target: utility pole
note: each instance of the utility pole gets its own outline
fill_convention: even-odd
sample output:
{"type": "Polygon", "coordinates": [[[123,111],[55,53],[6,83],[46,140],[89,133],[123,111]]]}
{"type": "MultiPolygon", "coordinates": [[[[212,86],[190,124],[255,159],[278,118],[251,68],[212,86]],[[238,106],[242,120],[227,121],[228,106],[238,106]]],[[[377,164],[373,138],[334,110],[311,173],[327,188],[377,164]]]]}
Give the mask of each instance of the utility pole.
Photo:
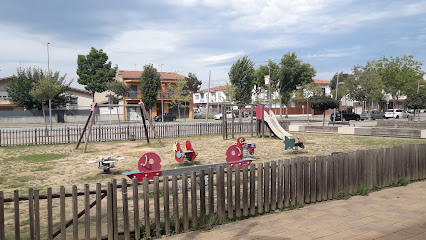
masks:
{"type": "Polygon", "coordinates": [[[160,68],[160,75],[161,91],[161,105],[162,123],[164,123],[164,113],[163,98],[163,87],[161,73],[162,75],[162,66],[165,64],[159,64],[160,68]]]}
{"type": "MultiPolygon", "coordinates": [[[[49,48],[50,42],[47,42],[47,48],[48,64],[48,78],[50,81],[50,65],[49,48]]],[[[51,99],[49,99],[49,111],[50,127],[51,132],[52,130],[52,119],[51,104],[51,99]]]]}
{"type": "Polygon", "coordinates": [[[208,86],[207,99],[207,103],[206,107],[207,105],[206,119],[206,123],[208,123],[209,106],[209,102],[210,88],[211,72],[210,70],[209,73],[209,79],[208,86]]]}

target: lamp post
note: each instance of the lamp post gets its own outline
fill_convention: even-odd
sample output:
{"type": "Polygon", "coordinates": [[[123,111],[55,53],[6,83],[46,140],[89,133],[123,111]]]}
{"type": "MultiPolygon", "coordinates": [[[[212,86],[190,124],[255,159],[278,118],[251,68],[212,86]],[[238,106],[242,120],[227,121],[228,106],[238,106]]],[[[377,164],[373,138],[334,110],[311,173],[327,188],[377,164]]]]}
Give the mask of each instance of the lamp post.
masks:
{"type": "MultiPolygon", "coordinates": [[[[48,77],[50,81],[50,64],[49,49],[50,42],[47,42],[47,49],[48,65],[48,77]]],[[[52,130],[52,120],[51,105],[51,99],[49,99],[49,111],[50,127],[51,132],[52,130]]]]}
{"type": "Polygon", "coordinates": [[[161,75],[162,71],[162,66],[165,64],[159,64],[160,68],[160,76],[161,92],[161,105],[162,123],[164,123],[164,113],[163,98],[163,92],[162,79],[161,75]]]}
{"type": "Polygon", "coordinates": [[[269,60],[265,60],[265,62],[268,62],[269,76],[269,85],[268,83],[269,87],[268,85],[269,89],[268,91],[269,93],[269,97],[268,104],[270,105],[270,109],[272,109],[271,98],[271,85],[272,81],[270,69],[270,62],[276,60],[274,59],[267,59],[269,60]]]}

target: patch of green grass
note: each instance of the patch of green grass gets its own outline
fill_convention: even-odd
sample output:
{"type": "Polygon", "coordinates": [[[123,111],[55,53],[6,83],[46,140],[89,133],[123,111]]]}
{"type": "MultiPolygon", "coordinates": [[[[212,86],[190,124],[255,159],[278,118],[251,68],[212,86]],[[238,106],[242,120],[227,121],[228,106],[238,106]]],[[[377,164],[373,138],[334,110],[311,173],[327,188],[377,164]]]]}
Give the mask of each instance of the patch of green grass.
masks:
{"type": "Polygon", "coordinates": [[[342,191],[344,190],[339,190],[338,193],[337,198],[335,199],[340,200],[346,200],[350,198],[352,196],[346,192],[342,191]]]}
{"type": "Polygon", "coordinates": [[[409,184],[410,182],[410,180],[402,178],[398,178],[400,179],[393,179],[390,184],[391,187],[405,186],[409,184]]]}
{"type": "Polygon", "coordinates": [[[53,169],[53,167],[46,167],[40,166],[35,169],[33,170],[36,171],[49,171],[53,169]]]}
{"type": "Polygon", "coordinates": [[[367,187],[363,186],[358,188],[356,193],[359,195],[365,196],[369,196],[368,195],[370,191],[367,187]]]}
{"type": "Polygon", "coordinates": [[[2,184],[6,182],[6,181],[5,177],[1,177],[0,175],[0,184],[2,184]]]}
{"type": "Polygon", "coordinates": [[[49,162],[67,157],[67,155],[63,154],[33,154],[24,156],[17,157],[7,158],[4,160],[5,162],[14,161],[23,161],[31,163],[44,163],[49,162]]]}

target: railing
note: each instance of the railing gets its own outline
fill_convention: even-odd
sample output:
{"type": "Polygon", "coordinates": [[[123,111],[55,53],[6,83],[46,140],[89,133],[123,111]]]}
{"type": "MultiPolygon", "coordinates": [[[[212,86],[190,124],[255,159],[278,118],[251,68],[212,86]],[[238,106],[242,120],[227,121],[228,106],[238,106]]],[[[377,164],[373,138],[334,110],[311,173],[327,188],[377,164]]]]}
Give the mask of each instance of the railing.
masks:
{"type": "Polygon", "coordinates": [[[185,173],[181,176],[170,176],[155,177],[152,182],[145,179],[143,183],[137,183],[135,178],[129,183],[126,178],[121,179],[120,185],[114,178],[103,187],[99,182],[93,190],[87,183],[79,193],[77,186],[73,186],[71,193],[67,193],[65,187],[60,187],[59,193],[53,193],[52,188],[48,188],[45,195],[41,195],[38,189],[29,189],[28,197],[22,197],[17,189],[11,197],[6,197],[0,190],[0,239],[30,239],[77,238],[117,239],[121,234],[126,239],[176,234],[203,227],[208,221],[222,223],[232,219],[258,215],[279,209],[292,208],[307,204],[341,198],[341,196],[354,194],[361,189],[378,189],[390,186],[401,180],[412,181],[426,179],[426,144],[416,144],[380,149],[361,150],[354,152],[323,156],[300,157],[256,164],[246,165],[241,169],[233,170],[229,165],[226,169],[222,166],[205,171],[185,173]]]}
{"type": "MultiPolygon", "coordinates": [[[[55,128],[46,131],[44,128],[24,129],[15,129],[11,130],[5,129],[0,129],[0,146],[42,145],[53,144],[77,143],[84,127],[78,127],[69,127],[55,128]]],[[[203,122],[184,124],[168,124],[156,123],[155,127],[161,138],[191,136],[214,135],[222,133],[222,121],[207,123],[203,122]]],[[[121,126],[115,125],[95,125],[92,130],[89,140],[89,142],[108,141],[117,141],[133,139],[145,139],[144,129],[142,124],[122,124],[121,126]]],[[[235,133],[251,133],[255,127],[255,123],[243,122],[235,121],[234,124],[235,133]]],[[[153,139],[154,135],[148,124],[148,137],[153,139]]],[[[288,129],[288,122],[280,122],[285,129],[288,129]]],[[[232,128],[232,122],[228,122],[228,129],[232,128]]]]}

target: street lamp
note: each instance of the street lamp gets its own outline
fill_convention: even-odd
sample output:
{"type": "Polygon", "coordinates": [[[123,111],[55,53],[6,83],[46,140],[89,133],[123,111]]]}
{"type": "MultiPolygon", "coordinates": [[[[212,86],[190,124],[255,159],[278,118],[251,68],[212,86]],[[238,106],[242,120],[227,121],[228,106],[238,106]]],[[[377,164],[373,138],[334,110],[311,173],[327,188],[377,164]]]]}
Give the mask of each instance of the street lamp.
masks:
{"type": "Polygon", "coordinates": [[[161,92],[161,105],[162,123],[164,123],[164,113],[163,98],[163,92],[162,79],[161,75],[162,71],[162,66],[165,64],[159,64],[160,68],[160,76],[161,92]]]}
{"type": "MultiPolygon", "coordinates": [[[[48,65],[48,78],[50,81],[50,65],[49,52],[49,48],[50,42],[47,42],[47,49],[48,65]]],[[[51,99],[49,99],[49,111],[50,125],[50,129],[52,132],[52,120],[51,105],[51,99]]]]}
{"type": "Polygon", "coordinates": [[[265,62],[268,62],[269,76],[269,91],[268,89],[269,95],[269,99],[268,103],[269,103],[271,109],[272,109],[271,98],[271,85],[272,81],[270,69],[270,62],[276,60],[274,59],[267,59],[269,60],[265,60],[265,62]]]}
{"type": "MultiPolygon", "coordinates": [[[[337,100],[338,89],[339,81],[339,73],[337,73],[337,77],[336,88],[336,93],[335,100],[337,100]]],[[[336,109],[335,107],[333,115],[333,122],[335,122],[336,114],[337,114],[336,109]]]]}

